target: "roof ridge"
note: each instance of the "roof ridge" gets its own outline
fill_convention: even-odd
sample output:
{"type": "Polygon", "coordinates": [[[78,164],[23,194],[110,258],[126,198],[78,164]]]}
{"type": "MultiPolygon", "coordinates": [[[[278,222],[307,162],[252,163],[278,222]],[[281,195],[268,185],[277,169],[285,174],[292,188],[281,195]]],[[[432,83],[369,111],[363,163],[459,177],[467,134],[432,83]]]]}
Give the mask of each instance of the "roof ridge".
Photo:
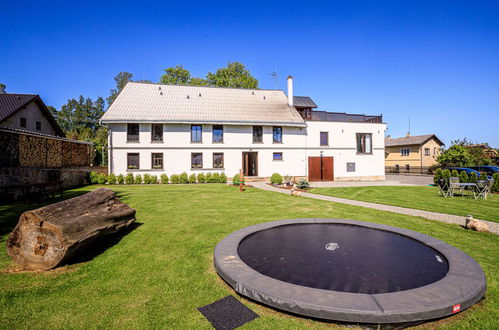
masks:
{"type": "Polygon", "coordinates": [[[164,86],[181,87],[193,87],[204,88],[223,89],[240,90],[261,91],[280,91],[284,92],[284,90],[282,89],[267,89],[253,88],[255,89],[249,88],[229,87],[209,86],[187,85],[164,84],[160,83],[148,82],[142,82],[130,81],[126,83],[150,85],[164,86]]]}

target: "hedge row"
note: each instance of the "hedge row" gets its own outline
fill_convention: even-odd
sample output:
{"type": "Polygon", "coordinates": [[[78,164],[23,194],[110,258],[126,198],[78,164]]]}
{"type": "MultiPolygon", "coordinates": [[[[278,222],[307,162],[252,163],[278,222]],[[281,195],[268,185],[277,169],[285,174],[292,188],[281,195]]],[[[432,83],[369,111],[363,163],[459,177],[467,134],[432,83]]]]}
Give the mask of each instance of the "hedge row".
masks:
{"type": "MultiPolygon", "coordinates": [[[[475,183],[479,180],[486,180],[489,178],[485,172],[480,173],[480,177],[474,172],[469,176],[465,171],[461,171],[459,174],[457,170],[450,171],[447,169],[444,170],[440,169],[436,169],[434,177],[434,183],[437,184],[439,179],[445,179],[448,183],[450,177],[458,177],[461,183],[475,183]]],[[[499,191],[499,173],[494,173],[492,177],[494,180],[494,184],[491,191],[499,191]]]]}
{"type": "Polygon", "coordinates": [[[197,176],[194,174],[189,175],[185,172],[178,175],[173,173],[169,178],[166,174],[161,174],[159,178],[155,175],[145,174],[143,176],[140,174],[133,175],[132,173],[129,173],[125,176],[121,174],[117,176],[113,174],[108,175],[101,173],[91,172],[89,176],[90,182],[93,184],[103,184],[107,183],[112,184],[155,184],[159,183],[164,184],[173,183],[171,184],[204,183],[227,183],[227,176],[223,173],[199,173],[197,176]]]}

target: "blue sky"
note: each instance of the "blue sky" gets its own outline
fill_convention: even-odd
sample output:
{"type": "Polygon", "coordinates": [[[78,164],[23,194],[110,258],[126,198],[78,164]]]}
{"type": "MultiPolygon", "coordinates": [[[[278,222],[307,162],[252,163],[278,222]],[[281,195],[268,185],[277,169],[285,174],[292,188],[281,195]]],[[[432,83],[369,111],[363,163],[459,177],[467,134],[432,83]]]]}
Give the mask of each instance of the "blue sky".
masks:
{"type": "Polygon", "coordinates": [[[286,75],[293,74],[295,95],[310,95],[322,110],[353,113],[382,114],[388,126],[387,134],[402,136],[408,131],[408,118],[411,117],[411,131],[413,135],[435,133],[448,145],[450,140],[465,137],[477,142],[487,142],[499,148],[499,1],[385,1],[275,2],[197,1],[159,2],[121,1],[117,2],[91,1],[0,1],[0,82],[6,83],[8,92],[23,93],[38,93],[47,104],[58,108],[70,98],[82,95],[94,98],[100,96],[107,97],[114,84],[113,78],[120,70],[133,73],[135,79],[158,80],[164,68],[181,64],[197,76],[202,76],[232,61],[243,62],[259,81],[261,88],[274,88],[274,82],[270,76],[275,64],[280,75],[279,88],[284,89],[286,75]]]}

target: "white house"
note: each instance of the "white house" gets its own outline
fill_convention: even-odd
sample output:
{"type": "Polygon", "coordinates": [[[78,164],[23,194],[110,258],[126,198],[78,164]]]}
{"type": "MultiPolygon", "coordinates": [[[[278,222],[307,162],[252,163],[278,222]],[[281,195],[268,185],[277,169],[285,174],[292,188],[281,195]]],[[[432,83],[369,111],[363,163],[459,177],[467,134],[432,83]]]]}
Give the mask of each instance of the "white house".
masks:
{"type": "Polygon", "coordinates": [[[386,128],[381,116],[354,115],[313,110],[318,106],[308,97],[293,97],[291,76],[288,80],[288,96],[281,90],[272,90],[179,86],[130,82],[124,88],[102,118],[101,122],[109,127],[109,172],[116,174],[136,173],[165,174],[224,172],[230,178],[242,168],[246,176],[257,179],[270,177],[274,172],[295,177],[308,177],[310,181],[324,180],[363,180],[384,179],[384,132],[386,128]]]}

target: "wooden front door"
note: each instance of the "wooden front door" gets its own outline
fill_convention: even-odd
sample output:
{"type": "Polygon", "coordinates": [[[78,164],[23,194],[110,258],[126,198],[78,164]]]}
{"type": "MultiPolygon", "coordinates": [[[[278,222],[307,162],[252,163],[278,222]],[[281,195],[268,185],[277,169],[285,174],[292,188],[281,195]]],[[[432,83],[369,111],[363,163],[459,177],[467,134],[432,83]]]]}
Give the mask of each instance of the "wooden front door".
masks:
{"type": "Polygon", "coordinates": [[[334,181],[333,161],[333,157],[308,157],[308,172],[309,181],[334,181]]]}
{"type": "Polygon", "coordinates": [[[256,152],[243,152],[242,155],[242,167],[244,175],[245,176],[258,176],[258,153],[256,152]]]}

